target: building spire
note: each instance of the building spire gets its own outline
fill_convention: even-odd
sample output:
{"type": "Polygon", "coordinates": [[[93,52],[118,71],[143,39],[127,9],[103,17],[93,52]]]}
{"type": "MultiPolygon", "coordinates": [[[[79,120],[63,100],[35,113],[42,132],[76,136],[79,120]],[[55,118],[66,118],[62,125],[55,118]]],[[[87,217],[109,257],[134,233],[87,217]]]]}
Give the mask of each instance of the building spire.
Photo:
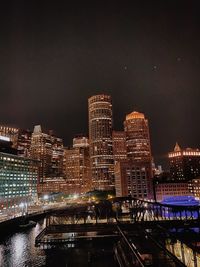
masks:
{"type": "Polygon", "coordinates": [[[178,152],[182,150],[181,149],[177,141],[174,148],[174,152],[178,152]]]}

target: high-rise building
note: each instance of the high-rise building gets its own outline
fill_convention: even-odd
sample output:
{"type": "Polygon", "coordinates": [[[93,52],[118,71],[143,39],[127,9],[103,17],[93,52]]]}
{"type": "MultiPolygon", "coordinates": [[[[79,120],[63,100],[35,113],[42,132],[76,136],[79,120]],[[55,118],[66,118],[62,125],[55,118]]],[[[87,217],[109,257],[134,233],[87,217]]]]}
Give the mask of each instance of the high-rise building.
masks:
{"type": "Polygon", "coordinates": [[[55,178],[62,177],[63,177],[63,158],[64,154],[63,141],[61,138],[56,137],[52,135],[51,137],[52,143],[52,157],[51,161],[52,165],[52,170],[51,177],[55,178]]]}
{"type": "Polygon", "coordinates": [[[112,145],[112,103],[111,96],[102,94],[93,96],[88,99],[89,119],[89,132],[90,154],[91,162],[92,184],[93,188],[97,189],[106,190],[112,189],[114,186],[114,165],[112,145]]]}
{"type": "MultiPolygon", "coordinates": [[[[127,161],[127,169],[133,170],[133,174],[135,170],[138,170],[138,175],[132,175],[131,174],[132,183],[136,189],[135,193],[138,189],[139,190],[137,194],[140,198],[141,194],[145,197],[152,198],[153,196],[153,190],[152,179],[153,175],[152,170],[152,161],[150,139],[148,121],[145,117],[143,113],[141,113],[134,111],[126,116],[124,123],[124,129],[126,136],[127,161]],[[141,185],[145,185],[141,190],[136,185],[141,185]]],[[[126,171],[126,175],[128,175],[128,171],[126,171]]],[[[136,196],[136,193],[132,194],[136,196]]],[[[125,179],[129,179],[128,177],[125,179]]],[[[131,191],[134,192],[134,190],[131,191]]]]}
{"type": "Polygon", "coordinates": [[[39,169],[41,178],[40,182],[45,182],[46,179],[50,178],[54,179],[54,178],[62,176],[63,166],[63,144],[62,139],[56,137],[49,134],[43,133],[40,125],[38,125],[34,127],[34,130],[31,139],[30,153],[30,157],[33,159],[39,160],[40,161],[40,165],[39,169]]]}
{"type": "Polygon", "coordinates": [[[192,148],[181,149],[179,145],[176,143],[175,147],[173,152],[168,152],[168,157],[170,165],[170,170],[171,180],[178,181],[187,181],[191,179],[193,179],[199,176],[200,176],[200,150],[198,149],[190,149],[192,148]]]}
{"type": "Polygon", "coordinates": [[[145,117],[143,113],[141,113],[134,111],[126,116],[126,120],[124,122],[124,130],[126,134],[126,135],[127,157],[131,159],[135,162],[144,163],[151,163],[152,161],[151,150],[150,139],[148,121],[145,117]]]}
{"type": "Polygon", "coordinates": [[[85,142],[81,145],[78,141],[79,145],[80,146],[76,146],[71,149],[64,149],[64,168],[63,166],[64,175],[68,188],[69,193],[84,193],[90,190],[91,188],[91,177],[90,166],[89,147],[85,146],[85,142]]]}
{"type": "Polygon", "coordinates": [[[135,198],[139,198],[143,199],[148,198],[150,197],[149,190],[148,178],[150,165],[148,165],[140,163],[135,163],[131,160],[126,160],[124,161],[119,161],[115,162],[115,181],[116,195],[117,197],[130,196],[135,198]]]}
{"type": "Polygon", "coordinates": [[[126,135],[124,131],[113,131],[112,135],[113,143],[113,153],[114,161],[118,161],[125,160],[127,157],[126,140],[126,135]]]}
{"type": "Polygon", "coordinates": [[[31,139],[32,131],[29,130],[19,129],[17,144],[18,155],[22,157],[30,157],[30,151],[31,139]]]}

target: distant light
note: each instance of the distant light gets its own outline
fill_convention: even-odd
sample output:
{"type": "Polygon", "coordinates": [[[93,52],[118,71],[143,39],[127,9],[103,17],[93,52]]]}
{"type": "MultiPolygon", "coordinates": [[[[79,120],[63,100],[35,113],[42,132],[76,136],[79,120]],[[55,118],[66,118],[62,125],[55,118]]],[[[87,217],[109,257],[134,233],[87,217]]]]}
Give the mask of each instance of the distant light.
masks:
{"type": "Polygon", "coordinates": [[[25,203],[20,203],[19,206],[21,208],[23,208],[25,205],[25,203]]]}
{"type": "Polygon", "coordinates": [[[74,194],[73,197],[73,199],[76,199],[80,196],[78,194],[74,194]]]}
{"type": "Polygon", "coordinates": [[[44,195],[43,199],[46,200],[50,199],[49,198],[49,196],[48,195],[44,195]]]}
{"type": "Polygon", "coordinates": [[[0,140],[4,141],[8,141],[9,143],[10,139],[11,138],[4,136],[0,136],[0,140]]]}

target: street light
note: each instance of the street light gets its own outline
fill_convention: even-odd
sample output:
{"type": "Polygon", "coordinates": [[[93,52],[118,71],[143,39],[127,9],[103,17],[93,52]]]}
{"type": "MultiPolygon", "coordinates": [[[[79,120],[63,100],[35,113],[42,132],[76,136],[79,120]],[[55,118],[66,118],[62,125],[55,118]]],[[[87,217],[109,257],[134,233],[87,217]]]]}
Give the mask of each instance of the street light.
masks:
{"type": "Polygon", "coordinates": [[[49,198],[49,196],[48,195],[44,195],[43,199],[46,200],[50,199],[49,198]]]}

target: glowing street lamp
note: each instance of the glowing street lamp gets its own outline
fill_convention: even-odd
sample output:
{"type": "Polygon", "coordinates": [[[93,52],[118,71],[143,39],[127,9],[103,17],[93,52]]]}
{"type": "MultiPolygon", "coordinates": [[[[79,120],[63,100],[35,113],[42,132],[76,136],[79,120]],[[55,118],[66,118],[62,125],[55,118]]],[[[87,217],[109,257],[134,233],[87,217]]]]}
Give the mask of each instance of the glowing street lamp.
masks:
{"type": "Polygon", "coordinates": [[[43,199],[46,200],[50,199],[49,198],[49,196],[48,195],[44,195],[43,199]]]}

